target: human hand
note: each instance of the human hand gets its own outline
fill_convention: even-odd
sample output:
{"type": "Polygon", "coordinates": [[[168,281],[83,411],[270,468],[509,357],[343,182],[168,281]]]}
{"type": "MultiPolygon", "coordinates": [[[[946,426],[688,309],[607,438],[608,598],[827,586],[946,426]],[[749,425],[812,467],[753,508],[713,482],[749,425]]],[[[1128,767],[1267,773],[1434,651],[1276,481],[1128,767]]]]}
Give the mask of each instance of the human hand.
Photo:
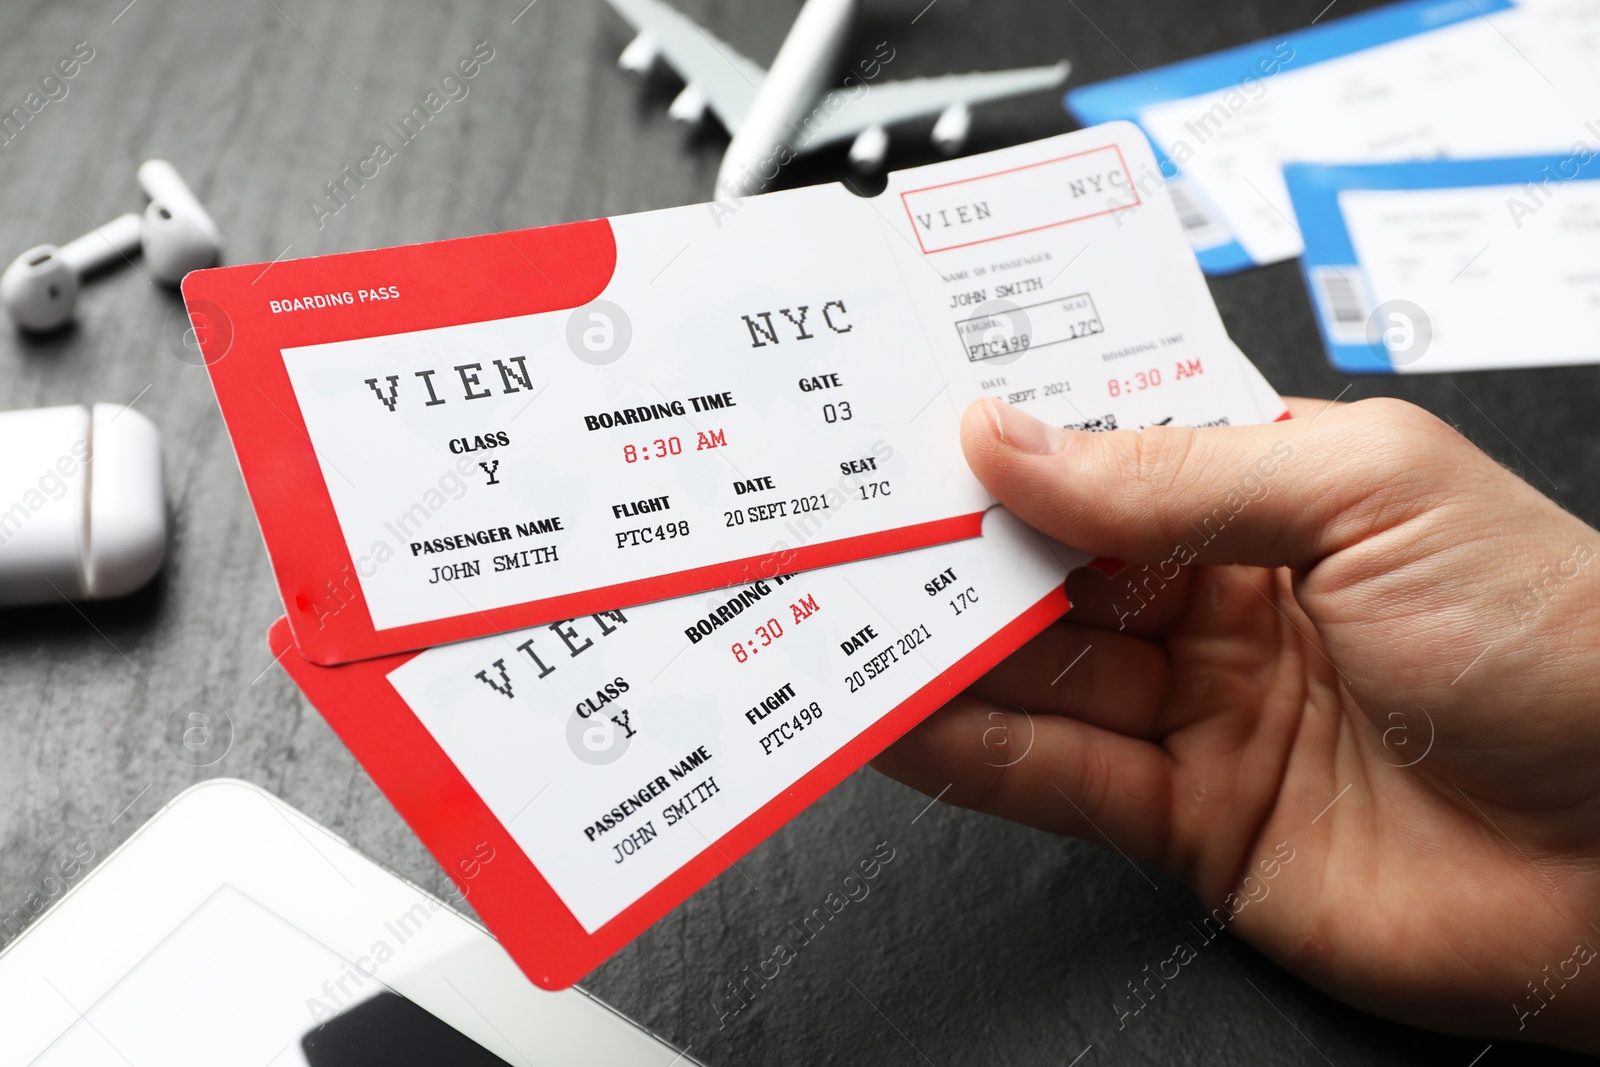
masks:
{"type": "Polygon", "coordinates": [[[1072,547],[1131,562],[1115,579],[1080,569],[1067,582],[1073,611],[880,756],[877,769],[951,803],[1114,846],[1191,884],[1213,920],[1328,992],[1372,1012],[1447,1031],[1530,1040],[1600,1053],[1600,545],[1600,536],[1421,409],[1399,401],[1289,402],[1296,419],[1268,426],[1077,433],[1058,430],[998,401],[978,400],[963,418],[962,447],[978,479],[1019,517],[1072,547]],[[986,740],[1032,738],[1026,757],[1000,760],[986,740]]]}

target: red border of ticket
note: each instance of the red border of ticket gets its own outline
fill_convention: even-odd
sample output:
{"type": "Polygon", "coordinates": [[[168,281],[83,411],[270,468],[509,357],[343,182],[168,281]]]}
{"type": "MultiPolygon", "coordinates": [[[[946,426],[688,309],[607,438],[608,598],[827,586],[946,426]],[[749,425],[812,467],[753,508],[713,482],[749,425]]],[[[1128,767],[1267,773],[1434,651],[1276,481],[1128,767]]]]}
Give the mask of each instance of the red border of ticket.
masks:
{"type": "Polygon", "coordinates": [[[318,666],[296,654],[286,618],[274,623],[268,638],[270,649],[444,869],[455,878],[461,861],[475,856],[481,842],[488,842],[497,857],[469,881],[456,880],[480,916],[530,979],[545,989],[563,989],[575,983],[958,693],[1069,610],[1063,583],[826,759],[592,934],[587,932],[390,683],[387,675],[416,654],[398,655],[335,667],[318,666]]]}
{"type": "Polygon", "coordinates": [[[519,603],[381,630],[375,628],[280,351],[285,348],[416,331],[579,307],[595,299],[610,283],[618,259],[614,233],[606,219],[393,248],[197,272],[186,277],[182,290],[262,532],[297,650],[312,662],[331,665],[438,645],[746,582],[753,576],[807,570],[974,537],[981,533],[982,511],[519,603]],[[268,301],[380,286],[398,285],[403,298],[274,315],[268,301]]]}

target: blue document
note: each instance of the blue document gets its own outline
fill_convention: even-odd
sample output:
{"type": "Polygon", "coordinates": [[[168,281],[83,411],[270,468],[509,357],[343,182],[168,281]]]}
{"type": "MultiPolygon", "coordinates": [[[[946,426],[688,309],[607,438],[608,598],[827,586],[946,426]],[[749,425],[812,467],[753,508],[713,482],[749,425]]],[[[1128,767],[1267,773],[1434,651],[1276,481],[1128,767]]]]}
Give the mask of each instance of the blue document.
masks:
{"type": "Polygon", "coordinates": [[[1214,275],[1297,257],[1303,246],[1281,173],[1285,162],[1385,162],[1444,157],[1517,156],[1566,152],[1583,133],[1583,123],[1600,117],[1600,4],[1580,0],[1410,0],[1228,50],[1073,90],[1066,97],[1067,108],[1085,125],[1121,118],[1138,122],[1156,147],[1159,170],[1150,180],[1168,179],[1203,269],[1214,275]]]}
{"type": "Polygon", "coordinates": [[[1300,164],[1285,167],[1286,184],[1305,239],[1304,275],[1330,360],[1337,369],[1353,373],[1421,373],[1600,362],[1600,124],[1599,120],[1565,154],[1550,156],[1336,166],[1300,164]]]}

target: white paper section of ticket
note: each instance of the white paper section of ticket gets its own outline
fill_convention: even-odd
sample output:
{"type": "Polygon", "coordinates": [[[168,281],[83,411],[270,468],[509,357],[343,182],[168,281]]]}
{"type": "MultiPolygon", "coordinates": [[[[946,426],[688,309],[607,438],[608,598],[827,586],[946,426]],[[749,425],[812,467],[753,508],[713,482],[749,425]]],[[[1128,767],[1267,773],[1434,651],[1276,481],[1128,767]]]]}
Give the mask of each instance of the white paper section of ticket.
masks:
{"type": "MultiPolygon", "coordinates": [[[[998,507],[986,514],[983,537],[751,584],[425,651],[388,674],[388,680],[587,931],[597,929],[1046,596],[1088,557],[1047,540],[998,507]]],[[[1231,347],[1221,358],[1237,363],[1245,389],[1170,411],[1179,424],[1267,422],[1282,413],[1282,403],[1254,368],[1231,347]]],[[[1119,415],[1131,405],[1113,403],[1108,414],[1119,415]]]]}
{"type": "MultiPolygon", "coordinates": [[[[1534,210],[1525,185],[1399,190],[1345,190],[1339,194],[1339,206],[1375,306],[1403,300],[1425,311],[1430,336],[1420,358],[1394,358],[1396,372],[1443,372],[1597,362],[1600,351],[1600,181],[1586,180],[1553,185],[1553,195],[1534,210]],[[1526,208],[1520,215],[1507,209],[1513,202],[1526,208]]],[[[1368,342],[1363,328],[1356,333],[1357,343],[1368,342]]]]}
{"type": "MultiPolygon", "coordinates": [[[[1594,149],[1600,130],[1600,7],[1589,0],[1526,0],[1513,7],[1224,89],[1146,107],[1139,118],[1257,265],[1295,258],[1304,248],[1281,169],[1284,162],[1378,162],[1441,157],[1465,158],[1562,153],[1583,142],[1594,149]]],[[[1197,201],[1191,222],[1210,237],[1201,248],[1225,241],[1227,231],[1198,222],[1204,209],[1197,201]]],[[[1294,55],[1291,33],[1277,59],[1294,55]]],[[[1257,73],[1241,60],[1240,78],[1257,73]]]]}
{"type": "Polygon", "coordinates": [[[956,423],[966,403],[983,392],[1004,396],[1055,423],[1092,425],[1115,410],[1125,419],[1155,421],[1208,395],[1235,395],[1241,387],[1234,362],[1211,358],[1229,342],[1163,187],[1129,177],[1153,172],[1146,138],[1131,124],[1114,124],[892,175],[888,192],[869,200],[832,185],[612,219],[617,267],[599,301],[579,309],[283,350],[283,358],[375,627],[381,630],[761,556],[796,522],[814,527],[810,543],[823,543],[981,511],[988,500],[960,458],[956,423]],[[591,419],[678,402],[685,414],[590,430],[591,419]],[[436,539],[493,530],[515,531],[505,542],[425,550],[436,539]]]}

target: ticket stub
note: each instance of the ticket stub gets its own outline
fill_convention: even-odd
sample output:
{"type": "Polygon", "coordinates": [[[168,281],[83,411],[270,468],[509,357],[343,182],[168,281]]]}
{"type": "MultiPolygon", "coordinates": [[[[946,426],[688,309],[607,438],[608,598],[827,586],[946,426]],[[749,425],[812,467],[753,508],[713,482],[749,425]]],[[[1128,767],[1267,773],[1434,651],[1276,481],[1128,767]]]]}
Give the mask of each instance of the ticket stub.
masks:
{"type": "MultiPolygon", "coordinates": [[[[426,651],[326,669],[294,655],[284,622],[273,629],[272,644],[291,674],[446,868],[461,879],[479,913],[535,982],[556,989],[578,979],[1065,611],[1064,577],[1089,557],[1045,539],[996,506],[987,513],[981,537],[833,567],[773,575],[711,592],[570,619],[426,651]],[[484,840],[501,856],[492,867],[458,866],[484,840]]],[[[1282,416],[1282,404],[1242,357],[1230,355],[1247,384],[1232,397],[1172,413],[1178,423],[1250,423],[1282,416]]]]}
{"type": "Polygon", "coordinates": [[[962,462],[955,427],[964,406],[979,394],[1000,395],[1057,424],[1095,425],[1115,408],[1126,421],[1242,391],[1237,362],[1161,182],[1149,180],[1150,147],[1134,126],[1119,123],[892,175],[887,192],[869,200],[832,185],[599,221],[190,275],[184,292],[264,535],[297,647],[312,661],[330,664],[438,644],[977,535],[989,499],[962,462]]]}
{"type": "Polygon", "coordinates": [[[1600,198],[1600,124],[1594,124],[1590,140],[1561,155],[1356,165],[1290,165],[1284,174],[1308,244],[1301,265],[1331,362],[1342,371],[1356,373],[1431,373],[1600,362],[1600,198]]]}

